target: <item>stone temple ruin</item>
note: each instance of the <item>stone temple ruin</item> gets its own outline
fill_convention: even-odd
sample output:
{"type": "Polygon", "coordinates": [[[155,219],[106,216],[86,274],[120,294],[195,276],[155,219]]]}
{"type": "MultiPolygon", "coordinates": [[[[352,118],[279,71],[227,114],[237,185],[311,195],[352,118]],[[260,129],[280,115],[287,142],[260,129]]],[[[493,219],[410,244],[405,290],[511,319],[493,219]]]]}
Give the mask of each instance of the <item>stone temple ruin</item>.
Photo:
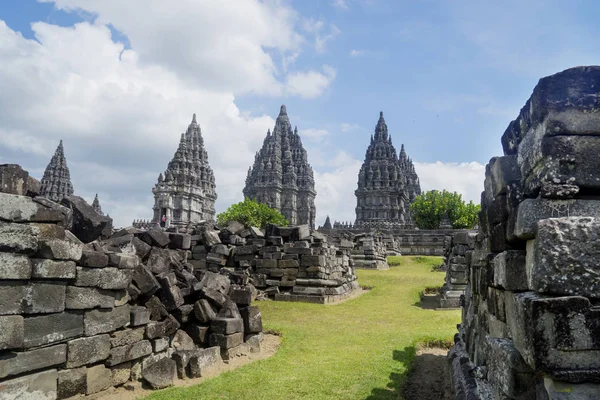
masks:
{"type": "Polygon", "coordinates": [[[540,80],[518,117],[510,123],[502,137],[504,156],[492,158],[487,166],[479,225],[480,229],[468,267],[469,278],[464,297],[463,317],[450,354],[453,384],[457,399],[597,399],[600,392],[600,312],[598,308],[600,293],[598,281],[600,216],[600,157],[600,66],[572,68],[540,80]]]}
{"type": "Polygon", "coordinates": [[[281,212],[291,225],[309,225],[311,229],[315,229],[316,210],[314,201],[316,196],[314,177],[312,168],[308,162],[307,153],[303,146],[297,128],[292,129],[285,105],[282,105],[272,132],[268,131],[260,151],[256,153],[254,164],[249,168],[243,193],[245,197],[264,203],[281,212]]]}
{"type": "Polygon", "coordinates": [[[55,202],[60,202],[64,197],[72,195],[74,191],[70,178],[70,173],[65,156],[64,151],[63,142],[61,140],[50,162],[46,168],[41,183],[41,195],[55,202]]]}

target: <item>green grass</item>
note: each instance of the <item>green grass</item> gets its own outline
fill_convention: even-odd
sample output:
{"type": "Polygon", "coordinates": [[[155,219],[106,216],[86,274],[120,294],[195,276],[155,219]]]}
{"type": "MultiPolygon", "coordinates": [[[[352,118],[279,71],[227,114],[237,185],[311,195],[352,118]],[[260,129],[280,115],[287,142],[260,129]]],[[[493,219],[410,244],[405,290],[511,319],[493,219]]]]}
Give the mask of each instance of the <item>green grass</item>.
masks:
{"type": "Polygon", "coordinates": [[[456,331],[456,325],[460,319],[459,310],[445,311],[423,310],[415,305],[419,300],[419,292],[428,286],[442,285],[445,273],[431,271],[432,266],[440,263],[440,257],[389,257],[391,267],[388,271],[358,270],[359,284],[373,288],[361,296],[337,305],[322,305],[280,302],[257,302],[262,312],[264,328],[281,332],[282,344],[274,356],[223,374],[199,385],[185,388],[174,388],[152,394],[148,400],[221,399],[370,399],[401,399],[401,387],[410,363],[414,357],[416,344],[425,342],[434,343],[450,340],[456,331]]]}

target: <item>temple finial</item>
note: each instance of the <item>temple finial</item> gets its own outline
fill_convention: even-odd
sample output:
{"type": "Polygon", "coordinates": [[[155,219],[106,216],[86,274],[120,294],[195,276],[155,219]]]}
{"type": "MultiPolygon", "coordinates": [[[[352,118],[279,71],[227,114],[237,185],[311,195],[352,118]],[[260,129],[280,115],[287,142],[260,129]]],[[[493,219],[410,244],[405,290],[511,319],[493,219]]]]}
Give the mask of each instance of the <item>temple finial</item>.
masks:
{"type": "Polygon", "coordinates": [[[383,118],[383,111],[380,111],[380,118],[383,118]]]}
{"type": "Polygon", "coordinates": [[[197,123],[196,119],[196,115],[194,112],[193,116],[192,123],[197,123]]]}
{"type": "Polygon", "coordinates": [[[281,105],[280,110],[279,116],[280,115],[287,115],[286,105],[285,107],[285,105],[281,105]]]}

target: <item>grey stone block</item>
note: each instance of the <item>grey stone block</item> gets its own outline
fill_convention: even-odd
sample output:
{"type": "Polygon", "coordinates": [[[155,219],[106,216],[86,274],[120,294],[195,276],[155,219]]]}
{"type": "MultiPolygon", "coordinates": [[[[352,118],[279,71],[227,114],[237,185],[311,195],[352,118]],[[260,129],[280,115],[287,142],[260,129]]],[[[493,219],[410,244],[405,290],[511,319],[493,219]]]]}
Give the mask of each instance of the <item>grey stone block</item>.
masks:
{"type": "Polygon", "coordinates": [[[142,376],[150,385],[154,389],[161,389],[172,385],[176,374],[176,362],[168,358],[163,358],[158,361],[145,368],[142,369],[142,376]]]}
{"type": "Polygon", "coordinates": [[[217,317],[211,321],[211,332],[219,334],[223,334],[228,335],[244,331],[244,323],[243,319],[239,318],[229,318],[217,317]]]}
{"type": "Polygon", "coordinates": [[[527,272],[529,287],[533,290],[544,293],[550,293],[558,295],[578,295],[595,298],[600,297],[600,278],[600,267],[598,263],[598,249],[600,245],[600,221],[587,217],[567,217],[542,220],[538,222],[538,231],[536,239],[528,242],[527,247],[527,272]]]}
{"type": "Polygon", "coordinates": [[[128,288],[134,274],[133,270],[110,267],[102,268],[89,268],[77,267],[77,279],[75,283],[76,286],[90,286],[113,290],[126,289],[128,288]]]}
{"type": "Polygon", "coordinates": [[[46,259],[32,259],[32,278],[51,279],[74,279],[76,276],[76,263],[73,261],[57,261],[46,259]]]}
{"type": "Polygon", "coordinates": [[[140,358],[152,354],[152,346],[149,340],[143,340],[132,344],[117,347],[110,349],[110,355],[107,361],[106,360],[106,365],[111,366],[117,365],[122,363],[140,358]]]}
{"type": "Polygon", "coordinates": [[[97,336],[87,337],[72,340],[67,343],[68,349],[67,368],[74,368],[94,363],[108,358],[110,353],[111,343],[109,335],[105,334],[97,336]]]}
{"type": "Polygon", "coordinates": [[[502,287],[507,290],[514,291],[527,291],[528,289],[526,266],[526,252],[519,250],[508,250],[499,254],[493,259],[492,264],[494,270],[493,285],[502,287]]]}
{"type": "Polygon", "coordinates": [[[24,341],[24,320],[22,316],[0,316],[0,350],[19,348],[23,347],[24,341]]]}
{"type": "Polygon", "coordinates": [[[159,353],[165,350],[169,347],[169,340],[170,339],[162,337],[164,338],[158,338],[153,340],[152,342],[153,350],[155,353],[159,353]]]}
{"type": "Polygon", "coordinates": [[[168,336],[175,333],[180,327],[179,322],[170,314],[165,320],[160,322],[152,321],[146,326],[146,338],[151,339],[168,336]]]}
{"type": "Polygon", "coordinates": [[[113,332],[110,335],[111,339],[110,340],[111,347],[116,347],[130,345],[136,342],[143,340],[145,332],[145,327],[139,327],[132,329],[126,329],[113,332]]]}
{"type": "Polygon", "coordinates": [[[65,260],[80,261],[82,254],[82,246],[76,243],[67,240],[53,239],[47,240],[40,240],[38,250],[36,254],[38,258],[43,258],[61,260],[65,260]]]}
{"type": "Polygon", "coordinates": [[[131,362],[127,362],[122,364],[117,365],[110,368],[112,377],[112,386],[116,387],[124,384],[130,380],[131,374],[131,362]]]}
{"type": "Polygon", "coordinates": [[[62,370],[58,372],[58,399],[65,399],[77,395],[87,393],[87,370],[85,366],[80,368],[62,370]]]}
{"type": "Polygon", "coordinates": [[[517,398],[529,394],[530,398],[536,397],[530,390],[535,390],[535,376],[534,372],[525,362],[511,340],[503,339],[487,338],[487,344],[490,351],[490,358],[493,362],[488,363],[488,372],[487,377],[490,382],[509,398],[517,398]]]}
{"type": "Polygon", "coordinates": [[[115,305],[115,292],[91,287],[87,287],[67,286],[66,291],[66,298],[65,305],[66,309],[84,309],[103,308],[112,309],[115,305]]]}
{"type": "Polygon", "coordinates": [[[81,257],[80,264],[81,266],[91,268],[103,268],[107,266],[109,260],[108,255],[103,252],[97,251],[84,250],[81,257]]]}
{"type": "Polygon", "coordinates": [[[132,279],[135,284],[144,295],[150,296],[156,292],[160,287],[159,283],[154,276],[143,264],[139,264],[134,270],[134,275],[133,273],[132,279]]]}
{"type": "Polygon", "coordinates": [[[137,326],[144,325],[150,322],[150,311],[146,307],[138,306],[132,306],[130,311],[131,317],[131,326],[133,327],[137,326]]]}
{"type": "Polygon", "coordinates": [[[110,332],[129,325],[130,321],[130,309],[129,305],[118,307],[116,307],[112,310],[98,309],[85,312],[84,321],[85,335],[90,336],[110,332]]]}
{"type": "Polygon", "coordinates": [[[12,280],[13,279],[22,279],[26,280],[31,278],[32,270],[31,260],[26,255],[13,253],[4,253],[0,252],[0,279],[12,280]]]}
{"type": "Polygon", "coordinates": [[[244,322],[244,329],[246,334],[253,333],[259,333],[263,331],[262,324],[262,316],[259,308],[255,306],[248,306],[250,307],[241,308],[240,312],[244,322]]]}
{"type": "Polygon", "coordinates": [[[32,226],[24,224],[9,223],[0,221],[0,251],[9,252],[18,252],[32,254],[38,249],[38,240],[39,230],[32,226]]]}
{"type": "Polygon", "coordinates": [[[23,343],[25,348],[30,348],[45,345],[56,342],[66,341],[65,340],[83,335],[83,315],[75,312],[65,312],[61,313],[38,316],[24,318],[24,332],[23,343]]]}
{"type": "Polygon", "coordinates": [[[124,269],[135,269],[138,265],[140,261],[137,255],[120,253],[109,253],[109,265],[119,268],[124,269]]]}
{"type": "Polygon", "coordinates": [[[64,310],[65,304],[65,294],[66,282],[42,282],[10,281],[0,282],[0,315],[17,314],[32,314],[60,312],[64,310]]]}
{"type": "Polygon", "coordinates": [[[220,347],[212,347],[204,349],[200,349],[191,356],[189,361],[190,375],[192,378],[196,378],[200,377],[205,376],[207,371],[217,366],[222,360],[220,351],[220,347]]]}
{"type": "Polygon", "coordinates": [[[66,344],[60,344],[54,346],[23,352],[10,352],[0,356],[0,379],[7,377],[37,370],[61,364],[66,361],[66,344]]]}
{"type": "Polygon", "coordinates": [[[103,365],[97,365],[92,367],[88,367],[86,371],[86,394],[90,395],[91,394],[97,393],[107,389],[112,386],[112,375],[111,370],[107,368],[103,365]]]}
{"type": "Polygon", "coordinates": [[[240,332],[241,333],[236,333],[228,335],[213,333],[210,334],[209,339],[209,346],[218,346],[223,349],[227,349],[238,346],[243,343],[244,334],[240,332]]]}
{"type": "Polygon", "coordinates": [[[0,385],[0,398],[8,400],[57,400],[57,369],[45,371],[17,378],[11,380],[3,381],[0,385]]]}
{"type": "Polygon", "coordinates": [[[29,197],[19,195],[4,193],[0,193],[0,220],[12,222],[28,222],[38,211],[38,205],[29,197]]]}

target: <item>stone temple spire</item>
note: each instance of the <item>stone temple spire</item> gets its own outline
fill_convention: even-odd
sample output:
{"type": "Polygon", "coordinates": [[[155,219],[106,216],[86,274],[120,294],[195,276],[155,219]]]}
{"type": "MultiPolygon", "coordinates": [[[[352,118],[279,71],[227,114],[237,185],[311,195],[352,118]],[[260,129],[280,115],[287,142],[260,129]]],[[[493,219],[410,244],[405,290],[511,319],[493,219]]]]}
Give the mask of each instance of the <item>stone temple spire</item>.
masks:
{"type": "Polygon", "coordinates": [[[63,143],[61,139],[60,142],[53,156],[44,173],[41,183],[41,195],[55,202],[59,202],[65,197],[73,194],[74,190],[70,178],[70,174],[64,153],[63,143]]]}
{"type": "Polygon", "coordinates": [[[314,176],[312,168],[307,159],[307,153],[303,146],[297,129],[293,129],[288,116],[286,106],[282,105],[274,127],[272,131],[268,131],[261,149],[257,154],[253,165],[248,172],[245,187],[243,191],[244,196],[266,204],[280,211],[292,225],[309,224],[314,230],[316,211],[314,201],[316,194],[314,187],[314,176]]]}
{"type": "Polygon", "coordinates": [[[379,118],[365,156],[365,160],[359,172],[358,187],[355,193],[357,198],[356,217],[355,227],[403,228],[412,226],[409,207],[416,195],[420,194],[420,187],[418,178],[412,164],[408,159],[403,144],[398,157],[388,132],[388,127],[381,111],[379,118]]]}
{"type": "Polygon", "coordinates": [[[324,229],[332,229],[332,226],[329,215],[327,215],[325,222],[323,226],[324,229]]]}
{"type": "Polygon", "coordinates": [[[98,194],[96,193],[95,197],[92,203],[92,206],[97,213],[101,215],[104,215],[101,208],[98,197],[98,194]]]}
{"type": "Polygon", "coordinates": [[[213,220],[215,215],[214,203],[217,197],[214,174],[208,162],[208,157],[204,144],[201,129],[194,114],[186,132],[181,135],[178,147],[164,174],[160,174],[156,186],[152,189],[155,199],[153,224],[162,223],[165,216],[165,226],[185,226],[190,223],[194,223],[204,220],[213,220]]]}

